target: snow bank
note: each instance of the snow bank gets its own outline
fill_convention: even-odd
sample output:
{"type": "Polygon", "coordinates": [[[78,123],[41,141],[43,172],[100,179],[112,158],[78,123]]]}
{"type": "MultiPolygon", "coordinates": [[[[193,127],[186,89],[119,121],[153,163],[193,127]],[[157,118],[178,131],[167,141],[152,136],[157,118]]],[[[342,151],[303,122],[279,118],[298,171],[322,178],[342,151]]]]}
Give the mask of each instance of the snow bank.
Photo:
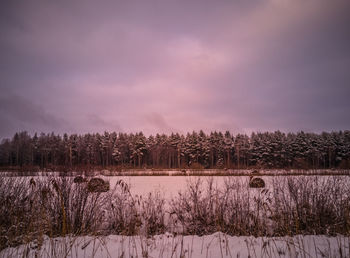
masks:
{"type": "Polygon", "coordinates": [[[39,242],[34,242],[14,248],[8,248],[0,252],[0,257],[170,257],[250,257],[349,257],[350,253],[349,246],[349,237],[341,236],[334,237],[324,236],[304,236],[300,235],[292,237],[262,237],[242,236],[238,237],[226,235],[220,232],[214,234],[205,236],[174,236],[168,233],[148,238],[141,236],[125,236],[113,235],[101,237],[94,237],[90,236],[82,237],[74,237],[56,238],[52,239],[45,237],[40,247],[39,242]]]}

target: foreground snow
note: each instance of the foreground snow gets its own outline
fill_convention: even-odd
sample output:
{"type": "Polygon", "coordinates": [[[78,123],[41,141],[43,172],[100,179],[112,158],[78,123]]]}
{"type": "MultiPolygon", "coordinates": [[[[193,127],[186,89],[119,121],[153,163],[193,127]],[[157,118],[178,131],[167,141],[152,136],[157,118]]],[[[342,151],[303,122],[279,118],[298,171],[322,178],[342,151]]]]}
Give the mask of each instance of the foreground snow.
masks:
{"type": "Polygon", "coordinates": [[[205,236],[174,236],[171,234],[165,234],[148,238],[141,236],[123,236],[113,235],[102,237],[94,237],[90,236],[82,237],[73,237],[57,238],[51,239],[45,236],[40,249],[37,242],[13,248],[8,248],[0,252],[0,257],[170,257],[190,257],[194,258],[199,257],[350,257],[350,253],[349,244],[350,238],[342,236],[333,237],[323,236],[313,236],[275,237],[242,237],[229,236],[217,231],[217,233],[205,236]]]}

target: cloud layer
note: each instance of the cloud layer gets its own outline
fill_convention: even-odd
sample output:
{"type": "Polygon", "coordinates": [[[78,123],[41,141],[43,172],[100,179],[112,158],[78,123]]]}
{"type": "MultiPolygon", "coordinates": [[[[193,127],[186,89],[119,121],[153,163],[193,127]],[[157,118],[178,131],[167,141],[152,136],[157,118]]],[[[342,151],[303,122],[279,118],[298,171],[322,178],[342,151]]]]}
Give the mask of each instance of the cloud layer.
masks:
{"type": "Polygon", "coordinates": [[[235,132],[244,132],[272,130],[297,131],[345,130],[350,128],[350,105],[348,99],[350,95],[350,35],[348,31],[350,5],[348,1],[190,1],[55,1],[15,1],[0,3],[0,91],[0,137],[10,137],[17,130],[78,133],[112,131],[156,133],[185,132],[195,130],[229,130],[235,132]]]}

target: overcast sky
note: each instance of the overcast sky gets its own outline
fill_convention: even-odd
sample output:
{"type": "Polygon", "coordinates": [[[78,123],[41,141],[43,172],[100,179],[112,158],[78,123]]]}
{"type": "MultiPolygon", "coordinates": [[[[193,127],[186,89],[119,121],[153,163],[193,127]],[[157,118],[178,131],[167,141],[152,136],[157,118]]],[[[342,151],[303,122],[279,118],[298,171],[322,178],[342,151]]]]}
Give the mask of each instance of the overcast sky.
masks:
{"type": "Polygon", "coordinates": [[[249,1],[242,0],[182,1],[161,0],[157,1],[32,1],[6,0],[0,2],[0,138],[11,137],[16,131],[68,133],[79,133],[111,131],[131,132],[142,131],[147,134],[178,132],[182,133],[202,129],[207,132],[218,130],[249,134],[253,131],[281,130],[286,132],[303,130],[315,132],[350,129],[350,1],[331,0],[249,1]]]}

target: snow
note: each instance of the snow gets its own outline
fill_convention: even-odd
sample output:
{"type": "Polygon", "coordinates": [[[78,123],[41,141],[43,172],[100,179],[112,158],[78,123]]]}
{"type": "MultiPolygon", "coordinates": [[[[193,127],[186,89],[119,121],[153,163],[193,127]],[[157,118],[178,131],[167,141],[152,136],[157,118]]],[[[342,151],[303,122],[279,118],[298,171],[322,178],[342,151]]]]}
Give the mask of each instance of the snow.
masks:
{"type": "Polygon", "coordinates": [[[215,234],[204,236],[174,236],[168,233],[148,238],[141,236],[122,236],[118,235],[100,236],[71,237],[57,238],[51,239],[45,236],[40,249],[37,243],[31,243],[14,248],[8,248],[0,252],[0,257],[97,257],[162,257],[166,258],[175,257],[186,257],[190,258],[203,257],[341,257],[349,257],[350,253],[349,246],[349,237],[341,236],[332,237],[326,236],[315,236],[311,235],[305,236],[300,235],[292,237],[260,237],[256,238],[252,236],[229,236],[217,231],[215,234]]]}

